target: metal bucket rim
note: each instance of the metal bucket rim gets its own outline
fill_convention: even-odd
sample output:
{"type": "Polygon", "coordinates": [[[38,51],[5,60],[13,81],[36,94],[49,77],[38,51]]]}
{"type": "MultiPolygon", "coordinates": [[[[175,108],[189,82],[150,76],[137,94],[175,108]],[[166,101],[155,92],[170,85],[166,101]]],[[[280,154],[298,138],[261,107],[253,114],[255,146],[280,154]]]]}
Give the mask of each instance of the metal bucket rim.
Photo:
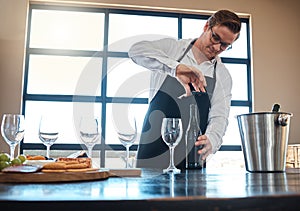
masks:
{"type": "Polygon", "coordinates": [[[235,116],[236,118],[239,117],[244,116],[259,115],[274,114],[280,114],[278,115],[282,114],[285,114],[290,115],[291,118],[293,115],[293,113],[287,112],[273,112],[269,111],[271,112],[256,112],[250,113],[240,114],[235,116]]]}

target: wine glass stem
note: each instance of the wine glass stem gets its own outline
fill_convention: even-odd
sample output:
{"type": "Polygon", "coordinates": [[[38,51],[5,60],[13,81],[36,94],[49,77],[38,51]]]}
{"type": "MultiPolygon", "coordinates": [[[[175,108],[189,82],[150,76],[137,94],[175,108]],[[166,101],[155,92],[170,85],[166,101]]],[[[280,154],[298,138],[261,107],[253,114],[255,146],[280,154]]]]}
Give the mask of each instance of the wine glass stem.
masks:
{"type": "Polygon", "coordinates": [[[14,159],[15,145],[10,145],[10,159],[13,160],[14,159]]]}
{"type": "Polygon", "coordinates": [[[129,166],[129,146],[126,146],[126,168],[130,167],[129,166]]]}
{"type": "Polygon", "coordinates": [[[92,157],[92,147],[89,146],[88,149],[88,155],[91,159],[92,157]]]}
{"type": "Polygon", "coordinates": [[[170,146],[170,167],[174,167],[174,147],[172,146],[170,146]]]}
{"type": "Polygon", "coordinates": [[[47,148],[46,152],[47,152],[46,156],[49,160],[50,156],[50,145],[47,145],[46,148],[47,148]]]}

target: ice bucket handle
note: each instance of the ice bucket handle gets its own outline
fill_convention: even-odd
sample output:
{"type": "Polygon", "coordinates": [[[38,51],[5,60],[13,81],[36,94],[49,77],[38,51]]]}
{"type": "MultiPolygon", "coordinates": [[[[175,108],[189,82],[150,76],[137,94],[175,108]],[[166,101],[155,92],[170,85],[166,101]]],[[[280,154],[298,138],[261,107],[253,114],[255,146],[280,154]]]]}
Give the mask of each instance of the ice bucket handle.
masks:
{"type": "Polygon", "coordinates": [[[282,126],[284,126],[282,127],[287,126],[289,117],[290,116],[292,115],[288,114],[280,114],[278,117],[277,121],[278,125],[282,126]]]}

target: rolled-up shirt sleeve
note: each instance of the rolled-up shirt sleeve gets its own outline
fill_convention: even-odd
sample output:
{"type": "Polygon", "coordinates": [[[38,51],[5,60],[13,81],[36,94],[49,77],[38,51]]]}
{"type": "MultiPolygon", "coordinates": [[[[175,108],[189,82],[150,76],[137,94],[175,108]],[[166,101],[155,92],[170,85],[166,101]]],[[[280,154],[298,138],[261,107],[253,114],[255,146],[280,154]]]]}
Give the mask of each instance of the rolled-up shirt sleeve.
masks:
{"type": "Polygon", "coordinates": [[[132,61],[150,70],[155,71],[161,71],[175,77],[176,72],[176,68],[179,63],[177,60],[181,53],[182,53],[182,49],[181,45],[178,45],[178,41],[174,39],[168,38],[163,39],[154,41],[142,41],[134,44],[129,50],[128,54],[132,61]]]}
{"type": "Polygon", "coordinates": [[[209,139],[212,145],[212,150],[215,154],[220,148],[223,141],[223,137],[225,134],[228,124],[228,119],[230,111],[231,100],[232,96],[231,92],[232,88],[232,80],[231,76],[226,68],[224,64],[218,64],[217,73],[217,81],[213,96],[211,100],[211,104],[212,106],[210,110],[209,115],[208,125],[205,133],[209,139]]]}

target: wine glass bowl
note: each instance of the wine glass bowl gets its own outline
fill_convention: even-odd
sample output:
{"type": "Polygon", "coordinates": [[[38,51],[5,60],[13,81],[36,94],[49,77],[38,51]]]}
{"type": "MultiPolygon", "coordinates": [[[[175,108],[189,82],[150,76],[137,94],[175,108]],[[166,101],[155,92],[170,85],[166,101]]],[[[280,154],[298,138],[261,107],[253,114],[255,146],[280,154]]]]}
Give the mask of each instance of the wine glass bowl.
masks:
{"type": "Polygon", "coordinates": [[[174,150],[175,148],[179,143],[181,139],[183,131],[182,124],[182,122],[180,118],[163,118],[161,129],[161,133],[163,141],[164,141],[169,148],[170,154],[170,159],[169,166],[165,169],[163,169],[163,173],[179,173],[182,171],[174,166],[174,150]]]}
{"type": "Polygon", "coordinates": [[[128,122],[127,122],[124,124],[119,124],[117,128],[116,129],[118,137],[121,143],[126,149],[126,166],[124,167],[128,168],[130,167],[129,162],[129,158],[130,148],[133,144],[134,143],[137,136],[137,130],[136,121],[135,117],[129,117],[128,122]]]}
{"type": "Polygon", "coordinates": [[[92,157],[92,152],[93,148],[99,140],[100,138],[101,131],[101,127],[99,126],[99,122],[100,122],[98,118],[90,117],[83,117],[80,119],[79,128],[79,133],[81,141],[84,143],[88,150],[88,155],[91,159],[92,157]]]}
{"type": "Polygon", "coordinates": [[[25,119],[24,115],[18,114],[4,114],[2,119],[1,128],[1,133],[3,137],[6,142],[10,147],[10,159],[13,160],[14,158],[15,147],[23,140],[25,133],[25,119]]]}
{"type": "Polygon", "coordinates": [[[46,147],[46,156],[49,160],[50,158],[50,148],[58,138],[59,134],[59,129],[56,121],[55,118],[47,116],[42,116],[40,120],[39,129],[39,138],[46,147]]]}
{"type": "Polygon", "coordinates": [[[127,146],[129,147],[133,145],[134,141],[135,141],[136,133],[130,134],[126,134],[118,133],[118,135],[119,139],[122,144],[122,145],[127,146]]]}

